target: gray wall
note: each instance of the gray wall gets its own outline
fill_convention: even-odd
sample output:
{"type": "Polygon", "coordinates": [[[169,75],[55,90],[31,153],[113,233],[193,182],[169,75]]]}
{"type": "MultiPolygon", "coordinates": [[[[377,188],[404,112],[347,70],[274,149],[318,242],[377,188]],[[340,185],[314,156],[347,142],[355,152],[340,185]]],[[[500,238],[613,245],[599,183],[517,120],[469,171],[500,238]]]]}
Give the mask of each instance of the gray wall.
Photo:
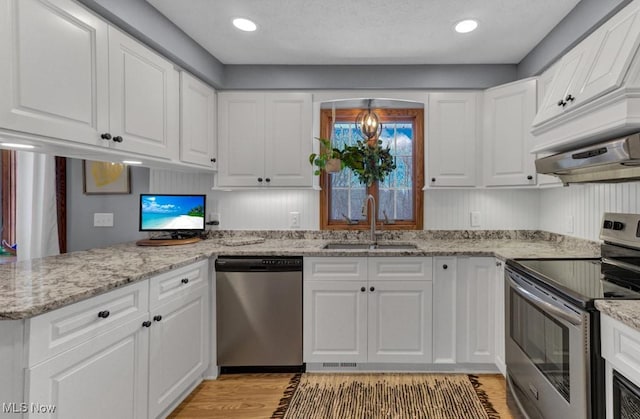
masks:
{"type": "Polygon", "coordinates": [[[381,65],[360,66],[356,65],[332,66],[227,65],[224,85],[225,89],[433,89],[452,88],[459,89],[486,88],[516,80],[516,65],[405,65],[401,66],[381,65]]]}
{"type": "Polygon", "coordinates": [[[541,42],[518,64],[517,77],[519,79],[539,74],[557,59],[583,39],[603,22],[632,0],[581,0],[576,6],[541,42]]]}
{"type": "Polygon", "coordinates": [[[139,193],[149,193],[149,169],[141,167],[131,167],[131,194],[119,195],[84,195],[83,190],[83,181],[82,160],[74,159],[67,159],[67,230],[68,252],[100,247],[146,238],[147,234],[138,232],[138,211],[139,193]],[[114,213],[114,227],[93,227],[93,215],[97,212],[106,213],[114,213]]]}
{"type": "Polygon", "coordinates": [[[565,52],[586,36],[596,27],[631,0],[581,0],[575,8],[519,63],[511,65],[421,65],[399,66],[312,66],[224,65],[144,0],[78,0],[121,28],[156,49],[181,66],[220,89],[414,89],[447,88],[456,89],[485,88],[539,74],[565,52]]]}
{"type": "Polygon", "coordinates": [[[144,0],[78,0],[82,3],[133,36],[155,49],[179,65],[216,87],[222,86],[224,74],[224,65],[210,54],[152,6],[144,0]]]}

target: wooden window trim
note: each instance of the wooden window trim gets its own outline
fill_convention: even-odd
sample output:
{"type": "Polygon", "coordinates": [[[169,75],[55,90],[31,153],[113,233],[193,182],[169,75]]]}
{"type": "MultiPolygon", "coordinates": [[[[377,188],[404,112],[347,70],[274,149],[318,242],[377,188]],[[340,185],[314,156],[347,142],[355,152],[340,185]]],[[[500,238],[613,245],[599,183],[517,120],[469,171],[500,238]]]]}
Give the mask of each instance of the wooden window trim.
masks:
{"type": "MultiPolygon", "coordinates": [[[[423,230],[424,148],[424,109],[375,109],[374,111],[381,117],[382,121],[389,121],[406,120],[408,116],[414,120],[415,149],[413,154],[414,180],[414,207],[415,221],[410,221],[397,220],[394,224],[383,224],[382,220],[376,220],[377,227],[384,230],[423,230]]],[[[320,176],[320,230],[365,230],[370,228],[370,222],[367,211],[367,218],[359,221],[358,224],[350,225],[346,221],[336,220],[329,222],[330,192],[329,174],[323,172],[320,176]]],[[[333,110],[321,110],[321,138],[331,138],[333,110]]],[[[357,115],[363,109],[343,109],[335,111],[337,121],[353,121],[357,115]]],[[[368,188],[368,193],[372,193],[376,198],[376,202],[378,206],[378,187],[377,183],[368,188]]]]}
{"type": "Polygon", "coordinates": [[[16,223],[16,198],[15,194],[16,188],[16,153],[12,150],[0,150],[0,158],[2,162],[2,177],[1,181],[2,199],[2,222],[3,226],[1,238],[11,244],[16,243],[16,233],[15,229],[16,223]]]}

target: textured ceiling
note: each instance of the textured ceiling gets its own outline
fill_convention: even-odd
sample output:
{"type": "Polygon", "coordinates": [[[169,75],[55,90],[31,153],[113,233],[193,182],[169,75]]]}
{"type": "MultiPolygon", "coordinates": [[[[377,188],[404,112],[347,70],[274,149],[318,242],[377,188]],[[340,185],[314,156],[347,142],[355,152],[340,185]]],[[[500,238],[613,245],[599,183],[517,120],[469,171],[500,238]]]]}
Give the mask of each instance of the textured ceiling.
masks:
{"type": "Polygon", "coordinates": [[[224,64],[472,64],[518,63],[580,0],[228,0],[146,0],[224,64]],[[230,22],[235,16],[253,19],[259,27],[256,32],[248,33],[237,31],[230,22]],[[458,34],[452,30],[456,21],[471,18],[479,20],[479,28],[470,34],[458,34]]]}

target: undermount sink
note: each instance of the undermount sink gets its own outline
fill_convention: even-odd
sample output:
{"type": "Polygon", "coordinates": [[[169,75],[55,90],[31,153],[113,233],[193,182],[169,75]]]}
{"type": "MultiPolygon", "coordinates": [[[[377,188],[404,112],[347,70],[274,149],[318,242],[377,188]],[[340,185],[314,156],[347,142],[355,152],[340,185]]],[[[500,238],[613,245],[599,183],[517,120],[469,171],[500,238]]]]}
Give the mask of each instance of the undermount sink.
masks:
{"type": "Polygon", "coordinates": [[[378,249],[383,250],[408,250],[417,249],[416,244],[398,243],[375,244],[357,243],[329,243],[324,246],[323,249],[344,250],[374,250],[378,249]]]}

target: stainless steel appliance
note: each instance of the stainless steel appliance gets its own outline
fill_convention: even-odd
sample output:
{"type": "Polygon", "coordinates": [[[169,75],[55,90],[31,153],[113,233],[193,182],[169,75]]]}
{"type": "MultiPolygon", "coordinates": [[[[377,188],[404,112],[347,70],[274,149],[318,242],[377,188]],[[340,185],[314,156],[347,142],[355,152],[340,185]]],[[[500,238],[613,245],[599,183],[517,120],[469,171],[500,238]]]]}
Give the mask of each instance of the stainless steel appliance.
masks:
{"type": "Polygon", "coordinates": [[[545,157],[536,160],[536,171],[539,173],[558,176],[565,184],[572,183],[599,182],[616,182],[640,179],[640,133],[634,134],[590,146],[545,157]]]}
{"type": "Polygon", "coordinates": [[[605,213],[600,236],[604,243],[601,249],[602,259],[532,259],[507,260],[505,273],[506,333],[506,359],[509,390],[525,415],[530,418],[567,419],[604,418],[604,362],[600,354],[600,318],[593,302],[598,299],[640,299],[640,215],[605,213]]]}
{"type": "Polygon", "coordinates": [[[302,257],[227,257],[221,256],[215,262],[216,278],[217,362],[220,367],[302,367],[302,257]]]}

